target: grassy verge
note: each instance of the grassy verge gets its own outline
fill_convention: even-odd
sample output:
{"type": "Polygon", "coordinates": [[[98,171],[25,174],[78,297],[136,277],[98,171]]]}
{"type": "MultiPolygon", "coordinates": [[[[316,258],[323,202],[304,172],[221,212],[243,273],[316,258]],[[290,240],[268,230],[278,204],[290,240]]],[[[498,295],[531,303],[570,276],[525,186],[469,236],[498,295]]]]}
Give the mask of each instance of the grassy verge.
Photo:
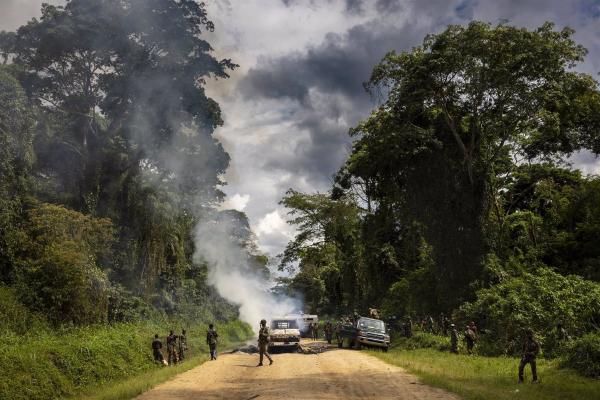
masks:
{"type": "MultiPolygon", "coordinates": [[[[386,353],[372,351],[371,354],[391,364],[399,366],[420,377],[424,383],[446,389],[459,395],[465,400],[482,400],[486,399],[501,400],[507,399],[548,400],[591,400],[600,399],[600,380],[584,378],[568,370],[559,369],[556,361],[538,360],[538,370],[539,384],[517,384],[517,371],[519,360],[515,358],[456,355],[430,348],[409,350],[393,349],[386,353]]],[[[530,380],[530,371],[528,366],[526,378],[530,380]]]]}
{"type": "MultiPolygon", "coordinates": [[[[99,326],[73,329],[62,331],[43,330],[22,335],[6,334],[3,345],[0,349],[0,400],[31,400],[75,398],[82,398],[84,394],[93,395],[93,388],[97,388],[96,393],[114,393],[114,397],[95,397],[100,398],[126,398],[127,385],[142,390],[185,369],[200,364],[207,349],[204,343],[206,324],[188,327],[189,361],[176,368],[162,368],[153,363],[150,343],[154,333],[159,333],[163,340],[169,326],[179,330],[181,325],[163,321],[159,323],[118,324],[111,326],[99,326]]],[[[250,327],[237,321],[218,325],[222,346],[245,340],[251,333],[250,327]]]]}
{"type": "MultiPolygon", "coordinates": [[[[89,390],[76,398],[84,400],[125,400],[130,399],[150,389],[159,384],[164,382],[181,373],[189,370],[203,363],[209,359],[207,346],[203,343],[198,346],[196,352],[182,363],[171,367],[157,367],[149,371],[125,380],[106,386],[100,386],[89,390]]],[[[238,329],[237,323],[224,325],[219,331],[221,335],[219,349],[220,352],[232,347],[244,341],[248,338],[247,331],[238,329]],[[247,334],[242,336],[240,333],[247,334]]]]}

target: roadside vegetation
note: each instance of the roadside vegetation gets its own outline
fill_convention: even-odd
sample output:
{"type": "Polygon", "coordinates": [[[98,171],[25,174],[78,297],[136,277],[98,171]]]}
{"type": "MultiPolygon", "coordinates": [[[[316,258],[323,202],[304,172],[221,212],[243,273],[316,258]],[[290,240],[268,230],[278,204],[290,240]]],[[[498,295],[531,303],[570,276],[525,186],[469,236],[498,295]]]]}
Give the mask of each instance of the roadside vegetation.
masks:
{"type": "MultiPolygon", "coordinates": [[[[149,345],[156,332],[164,339],[170,329],[188,331],[192,358],[204,349],[202,341],[207,323],[214,322],[219,328],[224,344],[246,339],[250,329],[237,322],[238,309],[220,297],[207,281],[208,267],[194,244],[194,229],[200,221],[199,210],[209,210],[222,200],[221,180],[230,158],[212,132],[223,123],[218,104],[207,96],[203,86],[208,78],[224,78],[237,66],[227,59],[216,59],[203,33],[214,29],[203,4],[195,1],[71,0],[60,6],[42,4],[41,15],[13,32],[0,31],[0,274],[0,331],[4,344],[0,350],[0,399],[54,399],[77,396],[92,387],[108,385],[142,375],[148,384],[179,369],[156,370],[149,345]]],[[[266,260],[257,252],[245,214],[226,210],[220,212],[235,222],[235,238],[258,271],[264,272],[266,260]]]]}
{"type": "MultiPolygon", "coordinates": [[[[562,366],[585,376],[598,377],[600,355],[600,177],[585,174],[569,165],[569,157],[578,152],[600,154],[600,86],[593,76],[576,72],[575,67],[583,61],[588,51],[573,40],[574,31],[547,23],[533,30],[503,24],[496,25],[476,21],[425,37],[422,45],[401,53],[391,51],[375,66],[365,89],[381,102],[368,117],[349,131],[354,141],[351,153],[337,174],[329,193],[303,193],[290,189],[281,202],[290,210],[289,222],[298,228],[298,234],[288,243],[279,267],[294,273],[282,281],[281,290],[300,294],[318,314],[368,314],[369,308],[377,308],[387,322],[400,328],[411,317],[414,324],[431,318],[439,332],[446,317],[461,333],[472,320],[478,328],[480,355],[520,357],[525,330],[532,329],[551,368],[562,366]]],[[[446,364],[449,374],[460,373],[446,364]]]]}
{"type": "MultiPolygon", "coordinates": [[[[203,361],[206,353],[205,335],[209,321],[189,321],[165,317],[146,321],[54,329],[50,329],[41,315],[33,315],[15,301],[13,294],[5,288],[0,288],[0,313],[3,318],[2,332],[5,344],[0,349],[0,398],[14,400],[56,399],[71,397],[81,398],[84,393],[94,392],[93,387],[103,387],[96,391],[104,396],[114,393],[116,397],[99,397],[104,399],[123,398],[119,393],[137,394],[176,373],[196,365],[203,361]],[[150,343],[157,332],[163,341],[170,328],[179,333],[182,327],[186,329],[189,349],[187,361],[175,367],[165,367],[154,363],[150,343]]],[[[252,335],[251,327],[239,321],[218,323],[221,349],[246,340],[252,335]]]]}
{"type": "Polygon", "coordinates": [[[461,354],[457,355],[431,348],[422,348],[409,350],[400,348],[393,348],[387,353],[373,351],[371,354],[389,363],[403,368],[419,377],[423,383],[446,389],[459,395],[466,400],[565,400],[600,399],[600,380],[582,377],[573,371],[559,368],[557,360],[538,359],[538,374],[540,382],[536,384],[530,383],[531,376],[529,370],[526,370],[526,383],[518,384],[517,370],[520,360],[515,357],[495,357],[461,354]]]}

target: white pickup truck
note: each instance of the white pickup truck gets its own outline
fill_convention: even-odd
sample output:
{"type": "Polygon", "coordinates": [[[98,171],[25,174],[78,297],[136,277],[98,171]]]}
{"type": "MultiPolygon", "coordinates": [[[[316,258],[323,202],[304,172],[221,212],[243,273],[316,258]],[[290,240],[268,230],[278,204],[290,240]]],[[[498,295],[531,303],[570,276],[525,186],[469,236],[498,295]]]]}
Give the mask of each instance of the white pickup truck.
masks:
{"type": "Polygon", "coordinates": [[[272,349],[277,348],[294,350],[298,349],[300,341],[300,332],[296,318],[274,318],[270,324],[271,331],[270,332],[270,337],[269,348],[272,349]]]}

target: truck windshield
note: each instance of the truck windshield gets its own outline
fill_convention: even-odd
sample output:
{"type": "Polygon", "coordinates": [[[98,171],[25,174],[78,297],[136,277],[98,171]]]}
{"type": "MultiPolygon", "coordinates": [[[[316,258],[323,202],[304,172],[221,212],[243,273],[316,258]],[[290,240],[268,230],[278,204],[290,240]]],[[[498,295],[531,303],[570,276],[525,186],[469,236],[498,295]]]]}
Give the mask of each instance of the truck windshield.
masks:
{"type": "Polygon", "coordinates": [[[271,329],[299,329],[295,320],[273,320],[271,323],[271,329]]]}
{"type": "Polygon", "coordinates": [[[381,331],[385,331],[385,326],[383,322],[383,321],[378,320],[366,319],[360,319],[358,323],[358,328],[363,329],[367,329],[381,331]]]}

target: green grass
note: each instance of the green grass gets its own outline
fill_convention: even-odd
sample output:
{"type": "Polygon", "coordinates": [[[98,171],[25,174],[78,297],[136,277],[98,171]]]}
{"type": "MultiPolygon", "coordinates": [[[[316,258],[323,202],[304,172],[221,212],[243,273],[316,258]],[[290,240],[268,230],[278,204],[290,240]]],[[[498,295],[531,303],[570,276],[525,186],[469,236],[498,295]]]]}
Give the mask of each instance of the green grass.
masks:
{"type": "MultiPolygon", "coordinates": [[[[162,368],[153,363],[150,343],[154,333],[159,333],[163,339],[170,327],[179,330],[180,324],[164,322],[147,322],[134,324],[118,324],[111,326],[98,326],[57,331],[47,330],[33,331],[23,335],[5,333],[0,351],[0,400],[24,400],[81,398],[84,393],[89,394],[91,388],[98,388],[98,394],[106,388],[118,398],[127,398],[117,394],[126,391],[125,385],[137,386],[141,390],[186,368],[199,364],[207,350],[204,343],[206,324],[188,327],[189,361],[176,368],[162,368]],[[120,389],[119,382],[124,382],[120,389]]],[[[217,325],[222,339],[222,346],[245,340],[251,333],[250,327],[238,321],[217,325]]]]}
{"type": "MultiPolygon", "coordinates": [[[[130,399],[152,388],[157,385],[170,379],[176,375],[189,370],[203,363],[209,359],[207,346],[202,343],[197,349],[197,351],[183,363],[170,367],[156,367],[146,372],[116,383],[109,385],[92,388],[76,398],[84,400],[123,400],[130,399]]],[[[222,351],[248,339],[250,332],[246,327],[237,322],[219,327],[220,337],[219,351],[222,351]]]]}
{"type": "MultiPolygon", "coordinates": [[[[420,377],[424,383],[446,389],[459,395],[465,400],[482,400],[486,399],[501,400],[525,399],[530,400],[591,400],[600,399],[600,381],[582,377],[569,370],[559,369],[557,361],[538,360],[538,372],[539,384],[518,384],[517,372],[519,360],[515,358],[456,355],[431,348],[410,350],[392,349],[387,353],[373,351],[371,354],[391,364],[399,366],[420,377]]],[[[531,380],[529,365],[526,370],[526,380],[531,380]]]]}

